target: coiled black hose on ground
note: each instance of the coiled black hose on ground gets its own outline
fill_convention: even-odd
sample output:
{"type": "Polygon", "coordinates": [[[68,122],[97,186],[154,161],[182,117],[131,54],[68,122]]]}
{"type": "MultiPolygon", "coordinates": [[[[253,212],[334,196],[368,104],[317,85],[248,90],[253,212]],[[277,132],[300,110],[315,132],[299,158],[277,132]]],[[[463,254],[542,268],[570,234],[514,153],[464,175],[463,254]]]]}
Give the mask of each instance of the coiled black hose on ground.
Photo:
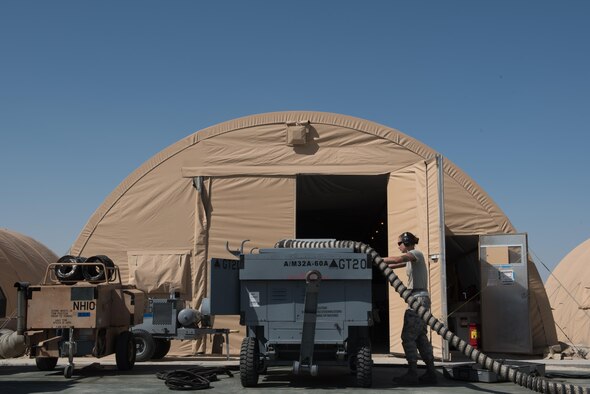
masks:
{"type": "Polygon", "coordinates": [[[590,394],[590,390],[581,386],[552,382],[542,377],[530,375],[519,371],[491,358],[472,346],[449,330],[444,324],[431,314],[429,310],[420,305],[418,301],[412,296],[410,291],[383,259],[372,247],[361,242],[349,241],[308,241],[292,239],[279,241],[274,247],[281,248],[352,248],[355,252],[369,255],[373,263],[383,274],[396,291],[413,310],[437,333],[465,355],[475,362],[505,379],[534,391],[542,393],[559,394],[563,393],[584,394],[590,394]]]}
{"type": "Polygon", "coordinates": [[[186,391],[187,390],[198,390],[210,388],[210,382],[217,381],[219,380],[217,375],[224,374],[230,377],[234,377],[229,367],[206,367],[198,366],[190,369],[183,370],[163,371],[156,374],[157,378],[164,380],[167,387],[172,390],[186,391]]]}

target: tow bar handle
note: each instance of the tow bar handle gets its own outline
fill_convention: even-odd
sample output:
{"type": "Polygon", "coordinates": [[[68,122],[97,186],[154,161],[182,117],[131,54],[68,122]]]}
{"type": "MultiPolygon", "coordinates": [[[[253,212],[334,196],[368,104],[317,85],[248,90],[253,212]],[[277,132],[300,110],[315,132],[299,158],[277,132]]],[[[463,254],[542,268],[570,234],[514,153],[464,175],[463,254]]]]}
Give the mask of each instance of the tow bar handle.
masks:
{"type": "Polygon", "coordinates": [[[322,277],[320,272],[316,270],[311,270],[306,275],[306,286],[304,306],[304,314],[302,335],[299,362],[294,362],[294,373],[297,374],[304,371],[309,372],[314,376],[317,375],[317,366],[313,365],[313,358],[318,304],[319,290],[322,277]]]}

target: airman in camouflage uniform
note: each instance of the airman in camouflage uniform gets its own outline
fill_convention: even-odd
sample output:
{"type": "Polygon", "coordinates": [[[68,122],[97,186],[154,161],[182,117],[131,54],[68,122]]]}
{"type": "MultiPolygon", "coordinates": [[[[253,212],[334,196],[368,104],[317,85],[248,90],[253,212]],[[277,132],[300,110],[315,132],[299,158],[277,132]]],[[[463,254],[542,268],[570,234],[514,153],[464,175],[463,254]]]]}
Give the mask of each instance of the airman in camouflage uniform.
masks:
{"type": "MultiPolygon", "coordinates": [[[[400,385],[436,384],[437,380],[432,347],[427,335],[427,326],[414,310],[408,308],[404,315],[404,323],[401,336],[402,344],[409,367],[406,374],[393,380],[400,385]],[[426,373],[419,377],[417,371],[418,350],[427,367],[426,373]]],[[[405,267],[408,278],[407,288],[412,291],[412,296],[418,300],[420,304],[430,310],[431,303],[427,289],[428,276],[424,257],[421,251],[415,249],[415,245],[418,244],[419,239],[409,232],[404,232],[399,236],[398,243],[399,250],[403,253],[399,256],[388,257],[384,259],[391,269],[405,267]]]]}

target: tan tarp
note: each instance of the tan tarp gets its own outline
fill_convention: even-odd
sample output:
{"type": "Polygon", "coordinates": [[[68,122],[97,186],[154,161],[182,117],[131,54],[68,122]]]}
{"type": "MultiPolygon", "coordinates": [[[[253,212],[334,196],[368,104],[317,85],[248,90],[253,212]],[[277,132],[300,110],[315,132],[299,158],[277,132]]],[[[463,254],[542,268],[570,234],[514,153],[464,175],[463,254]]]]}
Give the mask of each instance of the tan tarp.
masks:
{"type": "MultiPolygon", "coordinates": [[[[210,197],[210,203],[209,256],[233,258],[226,250],[226,241],[232,250],[237,250],[245,239],[251,240],[243,246],[247,251],[254,245],[260,247],[272,247],[278,239],[293,238],[294,234],[295,190],[295,177],[229,177],[227,178],[215,178],[209,184],[208,193],[210,197]],[[242,229],[250,229],[241,233],[234,230],[235,225],[242,229]]],[[[229,328],[240,332],[230,335],[230,344],[234,346],[240,344],[245,332],[243,327],[239,325],[239,320],[237,316],[215,316],[215,326],[229,328]]],[[[201,300],[206,294],[206,286],[200,286],[196,294],[196,299],[201,300]]],[[[207,266],[207,259],[203,256],[196,263],[200,266],[207,266]]]]}
{"type": "MultiPolygon", "coordinates": [[[[7,299],[6,313],[6,317],[15,316],[16,312],[16,290],[14,286],[15,282],[24,281],[33,284],[39,283],[44,277],[48,264],[56,262],[58,258],[54,253],[45,246],[28,236],[6,229],[0,229],[0,273],[0,285],[7,299]]],[[[0,327],[2,324],[2,319],[0,319],[0,327]]]]}
{"type": "Polygon", "coordinates": [[[147,251],[129,251],[128,256],[129,278],[128,283],[142,289],[151,296],[167,298],[173,291],[179,293],[181,297],[190,300],[192,299],[192,292],[190,258],[191,254],[191,250],[179,251],[159,251],[149,250],[147,251]]]}
{"type": "MultiPolygon", "coordinates": [[[[124,280],[129,278],[128,251],[191,250],[192,304],[197,306],[206,292],[207,272],[206,261],[212,257],[232,257],[224,248],[227,240],[234,249],[244,239],[251,239],[252,246],[269,246],[279,239],[294,236],[296,207],[295,178],[297,174],[370,175],[391,174],[392,183],[400,179],[400,190],[390,190],[388,200],[396,202],[390,209],[390,237],[394,237],[402,230],[415,229],[427,249],[425,254],[437,254],[440,250],[436,189],[436,177],[431,176],[436,152],[425,145],[394,129],[361,119],[329,113],[307,112],[280,112],[250,116],[230,121],[197,132],[158,153],[125,179],[106,199],[89,220],[72,247],[72,252],[87,256],[100,253],[110,255],[120,266],[124,280]],[[310,124],[307,144],[295,145],[287,143],[289,124],[310,124]],[[410,167],[417,170],[405,173],[410,167]],[[403,212],[414,212],[404,216],[403,212]]],[[[515,232],[508,219],[483,190],[451,162],[444,159],[445,213],[446,232],[450,235],[465,235],[515,232]]],[[[539,280],[540,287],[531,285],[532,304],[540,306],[532,313],[535,344],[541,347],[554,341],[539,325],[553,324],[546,295],[539,280]]],[[[431,288],[435,311],[440,311],[442,293],[440,267],[431,263],[431,288]]],[[[402,311],[394,308],[390,317],[393,326],[399,326],[402,311]]],[[[391,333],[392,349],[400,346],[398,336],[391,333]]],[[[231,325],[228,320],[217,318],[216,326],[231,325]]],[[[233,351],[238,351],[239,341],[231,340],[233,351]]],[[[532,280],[539,275],[531,263],[532,280]]],[[[234,325],[234,318],[230,328],[245,329],[234,325]]]]}
{"type": "Polygon", "coordinates": [[[590,263],[590,238],[568,253],[555,268],[546,282],[545,286],[553,312],[559,340],[565,343],[586,348],[590,347],[590,279],[588,267],[590,263]]]}
{"type": "MultiPolygon", "coordinates": [[[[429,276],[429,289],[432,300],[432,313],[436,316],[441,316],[441,297],[440,286],[431,286],[440,283],[440,265],[430,259],[429,255],[441,255],[440,242],[439,209],[437,197],[438,177],[437,164],[435,158],[428,161],[421,161],[413,165],[391,173],[388,185],[388,207],[390,207],[388,214],[388,243],[399,253],[396,247],[399,234],[405,231],[410,231],[416,234],[421,234],[418,247],[423,253],[427,260],[429,276]]],[[[389,302],[390,322],[397,322],[404,313],[407,306],[401,297],[390,286],[389,291],[389,302]]],[[[400,339],[402,324],[390,324],[390,351],[394,353],[403,353],[400,339]]],[[[437,357],[442,356],[442,340],[433,341],[433,349],[437,357]]],[[[397,274],[404,282],[406,279],[405,268],[395,270],[397,274]]]]}

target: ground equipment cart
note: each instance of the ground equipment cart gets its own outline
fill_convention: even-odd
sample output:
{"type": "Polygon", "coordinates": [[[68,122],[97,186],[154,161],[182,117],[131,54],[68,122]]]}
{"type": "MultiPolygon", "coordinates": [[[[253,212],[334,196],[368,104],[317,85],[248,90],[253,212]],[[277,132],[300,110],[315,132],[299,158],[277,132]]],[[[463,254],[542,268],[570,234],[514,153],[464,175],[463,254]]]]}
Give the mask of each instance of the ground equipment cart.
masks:
{"type": "Polygon", "coordinates": [[[372,268],[371,262],[366,254],[357,253],[351,248],[325,249],[304,249],[270,248],[257,250],[253,253],[235,253],[240,260],[212,259],[210,273],[210,306],[212,315],[229,314],[240,314],[240,324],[247,326],[247,337],[243,340],[240,353],[240,373],[242,385],[246,387],[257,385],[259,376],[271,366],[290,365],[294,374],[308,373],[315,376],[323,365],[346,365],[355,372],[358,386],[369,387],[372,382],[372,360],[368,329],[372,322],[372,309],[371,290],[372,268]]]}
{"type": "Polygon", "coordinates": [[[56,366],[58,357],[68,357],[69,362],[64,371],[64,377],[71,377],[74,370],[73,357],[89,355],[99,358],[115,353],[117,367],[121,370],[131,369],[135,361],[135,343],[129,327],[141,323],[145,306],[145,294],[131,286],[122,285],[118,268],[105,256],[94,256],[88,259],[70,256],[64,256],[56,263],[49,265],[43,282],[39,285],[32,285],[22,282],[15,284],[18,289],[18,295],[20,327],[24,332],[30,351],[30,356],[35,358],[38,368],[42,370],[51,370],[56,366]]]}

